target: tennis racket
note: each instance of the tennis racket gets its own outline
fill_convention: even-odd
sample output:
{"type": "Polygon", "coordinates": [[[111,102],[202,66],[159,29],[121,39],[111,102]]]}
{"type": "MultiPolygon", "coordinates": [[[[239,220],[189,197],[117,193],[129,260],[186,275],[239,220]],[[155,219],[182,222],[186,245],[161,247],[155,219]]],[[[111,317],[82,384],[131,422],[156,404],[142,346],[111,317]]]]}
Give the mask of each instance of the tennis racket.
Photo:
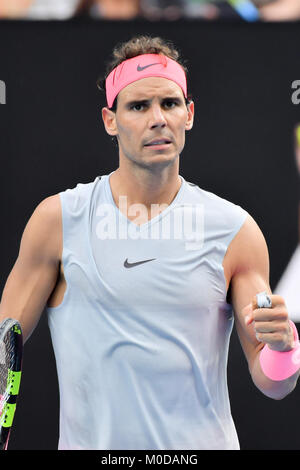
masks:
{"type": "Polygon", "coordinates": [[[0,450],[7,450],[8,443],[16,407],[17,399],[20,385],[22,360],[23,344],[22,331],[19,322],[13,319],[7,318],[0,323],[0,450]]]}

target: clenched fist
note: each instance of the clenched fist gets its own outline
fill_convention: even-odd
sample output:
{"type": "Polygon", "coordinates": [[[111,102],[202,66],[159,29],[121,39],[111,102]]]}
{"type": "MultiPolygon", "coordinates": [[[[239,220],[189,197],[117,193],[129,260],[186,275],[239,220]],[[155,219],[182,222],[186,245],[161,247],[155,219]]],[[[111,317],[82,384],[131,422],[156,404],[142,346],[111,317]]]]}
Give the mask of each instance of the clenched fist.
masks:
{"type": "Polygon", "coordinates": [[[295,340],[293,330],[290,324],[288,312],[284,300],[281,296],[268,294],[268,297],[271,301],[271,306],[267,308],[259,308],[257,304],[257,296],[254,296],[252,303],[245,308],[245,321],[246,325],[253,325],[257,340],[268,345],[270,349],[277,351],[289,351],[295,347],[295,340]]]}

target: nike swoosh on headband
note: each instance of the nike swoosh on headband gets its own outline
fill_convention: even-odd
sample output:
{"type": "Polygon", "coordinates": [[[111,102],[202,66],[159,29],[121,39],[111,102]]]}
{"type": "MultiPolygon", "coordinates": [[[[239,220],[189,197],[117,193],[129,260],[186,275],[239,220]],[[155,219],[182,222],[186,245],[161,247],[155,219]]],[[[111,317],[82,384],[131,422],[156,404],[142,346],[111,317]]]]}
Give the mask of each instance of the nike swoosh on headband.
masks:
{"type": "Polygon", "coordinates": [[[141,71],[151,66],[155,65],[159,65],[161,63],[154,63],[141,67],[139,64],[137,67],[137,71],[141,71]]]}
{"type": "Polygon", "coordinates": [[[155,260],[155,258],[141,261],[133,263],[129,263],[127,258],[124,263],[124,267],[129,268],[134,267],[141,264],[149,262],[153,260],[155,260]]]}

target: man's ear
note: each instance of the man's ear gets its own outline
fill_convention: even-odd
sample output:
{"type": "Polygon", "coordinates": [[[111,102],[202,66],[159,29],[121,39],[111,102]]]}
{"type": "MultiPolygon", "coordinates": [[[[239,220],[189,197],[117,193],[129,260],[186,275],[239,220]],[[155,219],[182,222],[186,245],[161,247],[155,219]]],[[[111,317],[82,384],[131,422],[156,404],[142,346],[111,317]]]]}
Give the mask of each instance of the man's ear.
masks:
{"type": "Polygon", "coordinates": [[[193,126],[194,118],[194,102],[192,101],[190,101],[187,106],[188,112],[188,117],[186,123],[186,130],[191,130],[193,126]]]}
{"type": "Polygon", "coordinates": [[[102,117],[103,121],[106,131],[109,135],[115,136],[118,134],[116,120],[116,113],[112,111],[109,108],[106,107],[102,108],[102,117]]]}

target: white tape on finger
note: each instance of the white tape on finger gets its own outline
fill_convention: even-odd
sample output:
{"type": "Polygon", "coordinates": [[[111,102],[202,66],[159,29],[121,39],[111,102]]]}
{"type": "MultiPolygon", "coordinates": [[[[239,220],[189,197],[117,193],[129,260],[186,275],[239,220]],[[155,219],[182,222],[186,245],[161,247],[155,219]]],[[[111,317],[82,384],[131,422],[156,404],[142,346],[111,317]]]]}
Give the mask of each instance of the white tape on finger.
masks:
{"type": "Polygon", "coordinates": [[[271,308],[272,306],[272,302],[269,295],[265,292],[261,292],[256,295],[257,300],[257,304],[258,308],[271,308]]]}

